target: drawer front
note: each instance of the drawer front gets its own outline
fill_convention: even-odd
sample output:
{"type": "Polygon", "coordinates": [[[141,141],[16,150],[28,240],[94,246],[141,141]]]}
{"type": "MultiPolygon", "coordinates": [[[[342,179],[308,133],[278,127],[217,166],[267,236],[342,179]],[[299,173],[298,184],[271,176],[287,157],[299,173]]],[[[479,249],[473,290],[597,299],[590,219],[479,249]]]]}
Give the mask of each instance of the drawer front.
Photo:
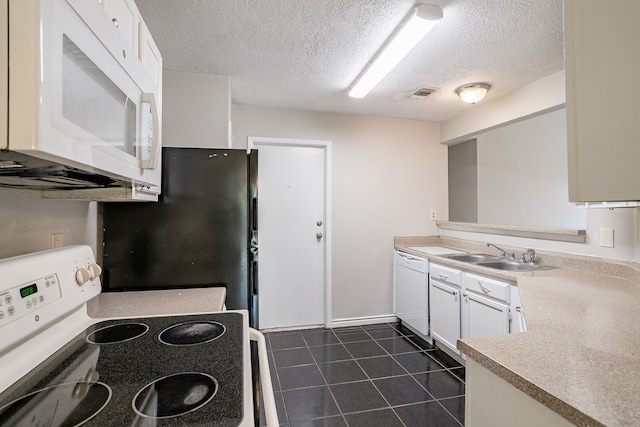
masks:
{"type": "Polygon", "coordinates": [[[466,290],[472,291],[478,294],[490,297],[500,301],[510,303],[510,285],[511,284],[475,275],[470,273],[466,273],[465,278],[465,286],[466,290]]]}
{"type": "Polygon", "coordinates": [[[459,270],[431,263],[430,268],[430,277],[436,280],[458,286],[459,288],[461,285],[461,271],[459,270]]]}

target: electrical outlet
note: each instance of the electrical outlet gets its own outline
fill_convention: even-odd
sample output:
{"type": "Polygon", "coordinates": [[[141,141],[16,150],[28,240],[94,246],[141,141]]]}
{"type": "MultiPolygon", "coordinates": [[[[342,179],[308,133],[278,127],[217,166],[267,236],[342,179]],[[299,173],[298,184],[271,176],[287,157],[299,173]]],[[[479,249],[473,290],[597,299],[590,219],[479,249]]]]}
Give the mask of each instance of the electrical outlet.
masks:
{"type": "Polygon", "coordinates": [[[600,228],[600,247],[614,248],[614,229],[610,228],[600,228]]]}
{"type": "Polygon", "coordinates": [[[63,247],[64,241],[64,237],[63,233],[56,233],[51,235],[51,247],[52,249],[59,248],[63,247]]]}
{"type": "Polygon", "coordinates": [[[435,221],[437,216],[436,214],[436,210],[431,210],[430,213],[430,219],[435,221]]]}

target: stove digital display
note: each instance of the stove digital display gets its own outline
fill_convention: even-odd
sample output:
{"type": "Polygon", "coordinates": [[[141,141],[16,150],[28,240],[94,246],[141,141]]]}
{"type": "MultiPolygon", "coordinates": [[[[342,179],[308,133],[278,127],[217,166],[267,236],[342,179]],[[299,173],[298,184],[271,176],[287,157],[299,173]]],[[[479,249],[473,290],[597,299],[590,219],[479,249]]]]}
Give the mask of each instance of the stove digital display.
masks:
{"type": "Polygon", "coordinates": [[[38,291],[37,286],[36,284],[31,284],[31,285],[21,288],[19,292],[21,297],[24,298],[36,293],[38,291]]]}

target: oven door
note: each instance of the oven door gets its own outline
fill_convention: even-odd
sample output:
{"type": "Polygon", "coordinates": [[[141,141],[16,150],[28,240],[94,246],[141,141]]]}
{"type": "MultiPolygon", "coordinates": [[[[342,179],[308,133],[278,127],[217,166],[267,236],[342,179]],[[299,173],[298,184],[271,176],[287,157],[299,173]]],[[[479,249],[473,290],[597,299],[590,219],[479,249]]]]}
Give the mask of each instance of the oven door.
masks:
{"type": "Polygon", "coordinates": [[[156,170],[160,145],[160,120],[159,107],[156,101],[157,88],[152,80],[97,1],[75,0],[10,0],[9,9],[10,43],[9,63],[11,74],[9,81],[9,149],[81,169],[133,182],[156,186],[160,184],[160,175],[156,170]]]}

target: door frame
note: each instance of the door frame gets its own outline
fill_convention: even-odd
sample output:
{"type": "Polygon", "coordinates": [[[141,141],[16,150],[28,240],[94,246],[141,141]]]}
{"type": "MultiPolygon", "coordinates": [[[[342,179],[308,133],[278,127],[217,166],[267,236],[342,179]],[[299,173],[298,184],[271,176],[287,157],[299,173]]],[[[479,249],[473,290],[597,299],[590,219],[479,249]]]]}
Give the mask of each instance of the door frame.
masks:
{"type": "Polygon", "coordinates": [[[297,147],[306,147],[319,148],[323,149],[324,159],[324,192],[323,196],[324,210],[325,239],[324,252],[323,303],[324,323],[327,328],[332,327],[332,292],[331,268],[332,236],[331,177],[332,142],[328,140],[320,140],[289,138],[257,137],[249,136],[247,139],[247,153],[250,153],[253,148],[257,149],[261,146],[297,147]]]}

